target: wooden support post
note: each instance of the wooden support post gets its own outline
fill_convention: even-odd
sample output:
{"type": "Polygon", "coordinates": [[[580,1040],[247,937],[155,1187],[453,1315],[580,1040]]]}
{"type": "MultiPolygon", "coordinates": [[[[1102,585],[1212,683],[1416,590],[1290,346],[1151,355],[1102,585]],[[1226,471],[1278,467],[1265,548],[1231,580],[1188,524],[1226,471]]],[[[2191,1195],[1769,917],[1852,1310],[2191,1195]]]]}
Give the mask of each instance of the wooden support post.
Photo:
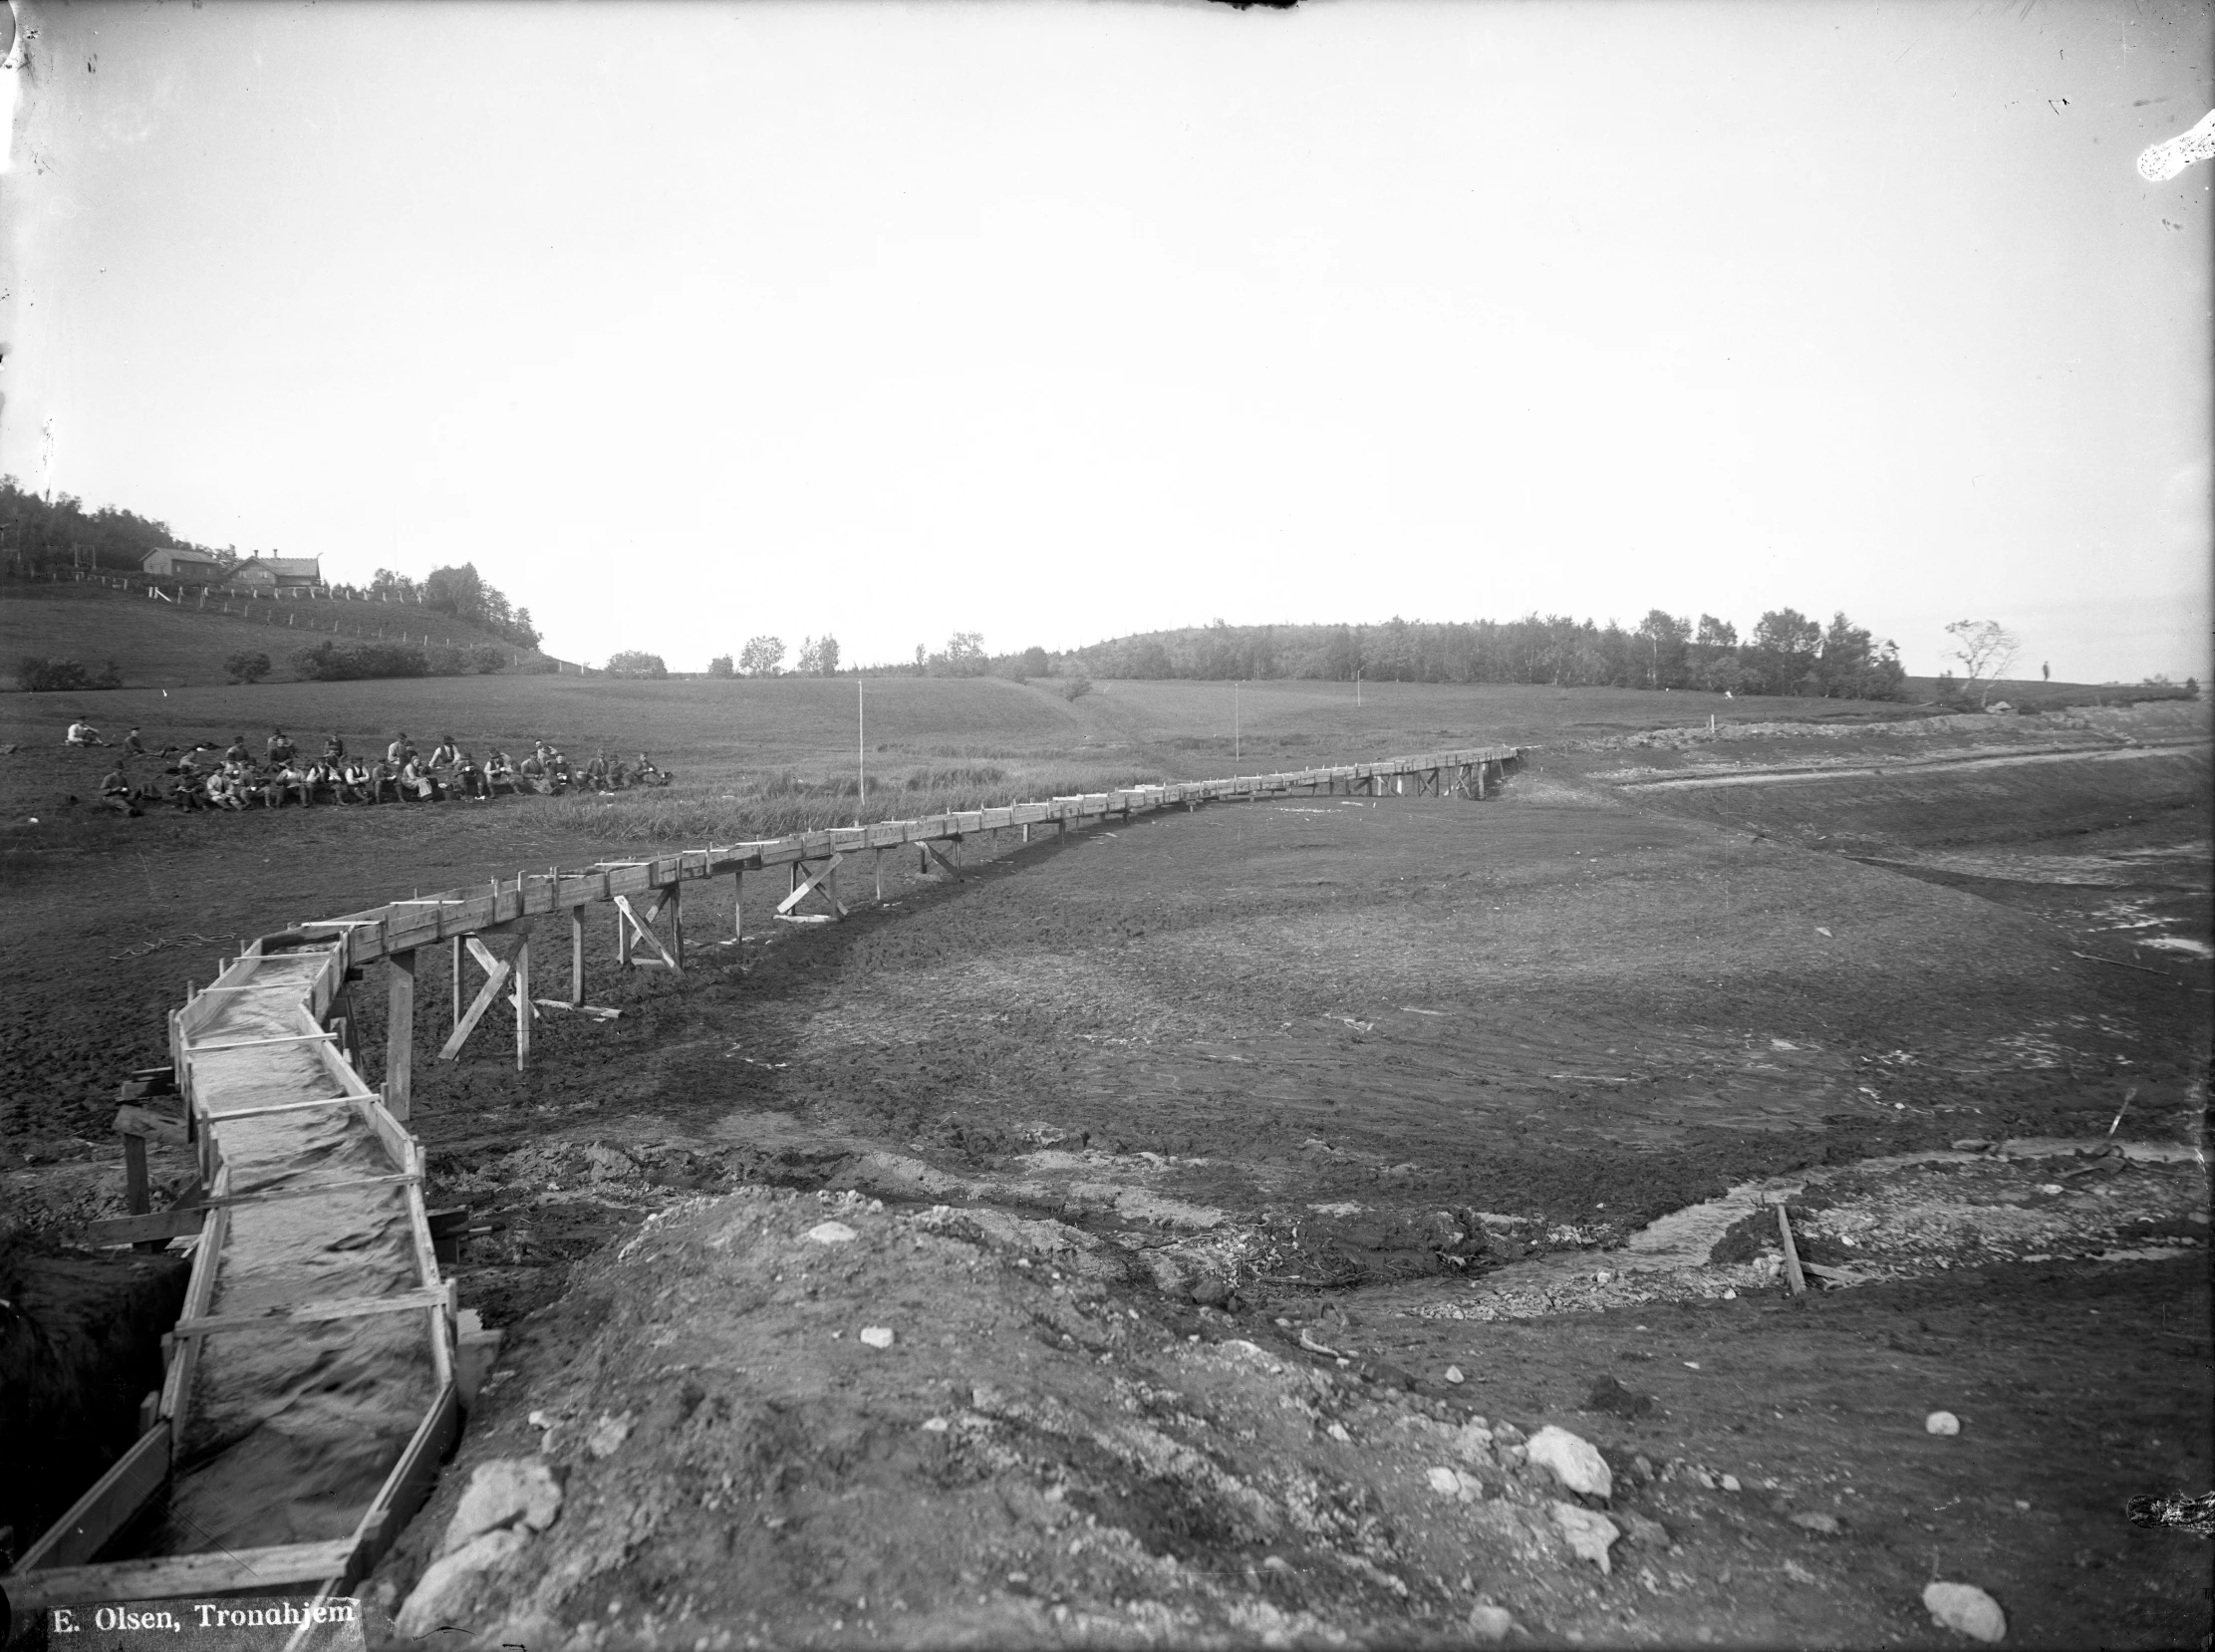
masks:
{"type": "Polygon", "coordinates": [[[132,1216],[143,1216],[150,1212],[150,1199],[145,1136],[136,1133],[125,1133],[123,1137],[125,1151],[127,1210],[132,1216]]]}
{"type": "Polygon", "coordinates": [[[1483,800],[1486,795],[1486,771],[1487,765],[1481,762],[1475,768],[1475,792],[1477,800],[1483,800]]]}
{"type": "Polygon", "coordinates": [[[571,945],[571,985],[569,1003],[573,1009],[584,1003],[584,949],[585,931],[584,910],[581,905],[570,909],[571,945]]]}
{"type": "Polygon", "coordinates": [[[1787,1205],[1780,1200],[1777,1209],[1784,1257],[1791,1294],[1797,1297],[1804,1294],[1806,1286],[1792,1231],[1787,1205]]]}
{"type": "Polygon", "coordinates": [[[743,869],[733,870],[733,888],[734,896],[732,940],[734,944],[743,943],[743,869]]]}
{"type": "Polygon", "coordinates": [[[530,990],[530,939],[525,935],[519,944],[513,963],[515,985],[516,1037],[516,1059],[519,1072],[527,1069],[532,1019],[536,1013],[530,990]]]}
{"type": "Polygon", "coordinates": [[[449,940],[451,971],[451,1024],[457,1023],[463,1010],[463,938],[457,934],[449,940]]]}
{"type": "Polygon", "coordinates": [[[674,964],[681,969],[684,963],[684,940],[682,920],[682,894],[683,886],[681,882],[667,887],[661,909],[668,914],[669,951],[674,964]]]}
{"type": "Polygon", "coordinates": [[[411,1117],[415,989],[416,954],[412,950],[388,955],[388,1031],[384,1080],[385,1106],[397,1121],[406,1122],[411,1117]]]}
{"type": "Polygon", "coordinates": [[[883,875],[883,850],[880,846],[875,852],[874,867],[874,885],[876,902],[881,905],[884,900],[883,875]]]}
{"type": "Polygon", "coordinates": [[[615,916],[618,964],[620,967],[628,968],[632,963],[632,941],[630,931],[626,923],[626,908],[620,905],[615,916]]]}

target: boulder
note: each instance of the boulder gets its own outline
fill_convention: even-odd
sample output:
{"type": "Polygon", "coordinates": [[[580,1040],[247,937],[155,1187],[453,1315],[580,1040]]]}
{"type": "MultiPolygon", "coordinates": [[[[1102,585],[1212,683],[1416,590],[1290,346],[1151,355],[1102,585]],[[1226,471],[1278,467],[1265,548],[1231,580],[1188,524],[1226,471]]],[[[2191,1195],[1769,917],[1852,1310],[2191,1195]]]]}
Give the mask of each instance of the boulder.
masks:
{"type": "Polygon", "coordinates": [[[451,1622],[464,1621],[480,1594],[480,1575],[528,1544],[529,1534],[513,1526],[487,1531],[436,1560],[424,1573],[399,1612],[395,1626],[403,1639],[421,1639],[451,1622]]]}
{"type": "Polygon", "coordinates": [[[1609,1549],[1621,1534],[1619,1528],[1605,1515],[1571,1503],[1555,1501],[1550,1504],[1551,1514],[1576,1556],[1592,1561],[1605,1575],[1611,1572],[1609,1549]]]}
{"type": "Polygon", "coordinates": [[[1602,1500],[1612,1496],[1612,1473],[1599,1451],[1583,1439],[1556,1426],[1547,1424],[1529,1438],[1525,1452],[1527,1462],[1549,1469],[1559,1483],[1572,1492],[1602,1500]]]}
{"type": "Polygon", "coordinates": [[[1936,1581],[1927,1585],[1922,1592],[1923,1603],[1936,1623],[1985,1643],[1997,1643],[2006,1636],[2006,1619],[2001,1607],[1986,1591],[1974,1585],[1956,1582],[1936,1581]]]}
{"type": "Polygon", "coordinates": [[[532,1531],[543,1530],[557,1518],[563,1492],[548,1466],[541,1460],[493,1460],[477,1466],[444,1531],[437,1551],[440,1556],[460,1549],[485,1533],[520,1525],[532,1531]]]}

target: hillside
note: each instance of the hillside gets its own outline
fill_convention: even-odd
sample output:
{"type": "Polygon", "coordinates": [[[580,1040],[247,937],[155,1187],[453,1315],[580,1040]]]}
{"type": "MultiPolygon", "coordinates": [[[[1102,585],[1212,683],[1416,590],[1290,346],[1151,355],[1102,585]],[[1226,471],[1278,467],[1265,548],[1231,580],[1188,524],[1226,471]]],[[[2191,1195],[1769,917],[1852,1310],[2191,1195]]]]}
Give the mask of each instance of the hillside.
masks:
{"type": "Polygon", "coordinates": [[[288,662],[292,652],[328,638],[344,645],[377,640],[497,650],[511,662],[506,671],[549,670],[548,657],[534,650],[521,650],[491,632],[435,610],[365,600],[253,600],[236,595],[211,598],[206,606],[170,604],[135,589],[93,583],[11,580],[0,586],[0,688],[15,690],[15,668],[26,656],[78,660],[96,671],[113,660],[130,688],[168,688],[223,684],[225,659],[239,651],[266,653],[274,666],[269,681],[294,681],[288,662]]]}

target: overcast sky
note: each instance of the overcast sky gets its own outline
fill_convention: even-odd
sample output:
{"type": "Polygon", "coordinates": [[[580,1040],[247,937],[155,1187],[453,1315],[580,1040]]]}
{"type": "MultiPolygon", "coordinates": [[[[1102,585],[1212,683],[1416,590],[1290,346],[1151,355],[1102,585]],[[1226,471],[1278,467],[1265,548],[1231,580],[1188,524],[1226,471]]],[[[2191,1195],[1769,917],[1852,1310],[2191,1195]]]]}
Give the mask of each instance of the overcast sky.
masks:
{"type": "Polygon", "coordinates": [[[644,647],[689,670],[760,633],[836,633],[849,661],[895,661],[972,629],[996,652],[1190,623],[1675,613],[1847,612],[1935,672],[1949,619],[1999,618],[2063,679],[2207,674],[2210,548],[2210,165],[2149,185],[2133,160],[2210,108],[2210,10],[2166,3],[1513,4],[1336,0],[1286,13],[1141,0],[554,6],[208,4],[30,5],[9,160],[2,469],[32,486],[142,511],[198,542],[320,556],[334,580],[473,560],[573,660],[644,647]]]}

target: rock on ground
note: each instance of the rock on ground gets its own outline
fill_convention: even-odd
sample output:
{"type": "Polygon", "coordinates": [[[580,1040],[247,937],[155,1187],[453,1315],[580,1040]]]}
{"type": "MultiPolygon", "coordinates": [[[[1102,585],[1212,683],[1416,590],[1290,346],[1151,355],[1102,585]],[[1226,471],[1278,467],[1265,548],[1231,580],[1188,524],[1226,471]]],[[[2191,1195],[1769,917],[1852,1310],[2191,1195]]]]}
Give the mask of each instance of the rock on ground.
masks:
{"type": "Polygon", "coordinates": [[[1584,1439],[1554,1425],[1546,1425],[1531,1435],[1525,1447],[1528,1462],[1549,1469],[1562,1485],[1573,1492],[1603,1500],[1612,1496],[1612,1474],[1602,1455],[1584,1439]]]}
{"type": "Polygon", "coordinates": [[[1992,1596],[1977,1586],[1960,1582],[1936,1581],[1926,1586],[1922,1595],[1923,1604],[1938,1624],[1986,1643],[1997,1643],[2006,1636],[2006,1621],[2004,1613],[1992,1596]]]}

